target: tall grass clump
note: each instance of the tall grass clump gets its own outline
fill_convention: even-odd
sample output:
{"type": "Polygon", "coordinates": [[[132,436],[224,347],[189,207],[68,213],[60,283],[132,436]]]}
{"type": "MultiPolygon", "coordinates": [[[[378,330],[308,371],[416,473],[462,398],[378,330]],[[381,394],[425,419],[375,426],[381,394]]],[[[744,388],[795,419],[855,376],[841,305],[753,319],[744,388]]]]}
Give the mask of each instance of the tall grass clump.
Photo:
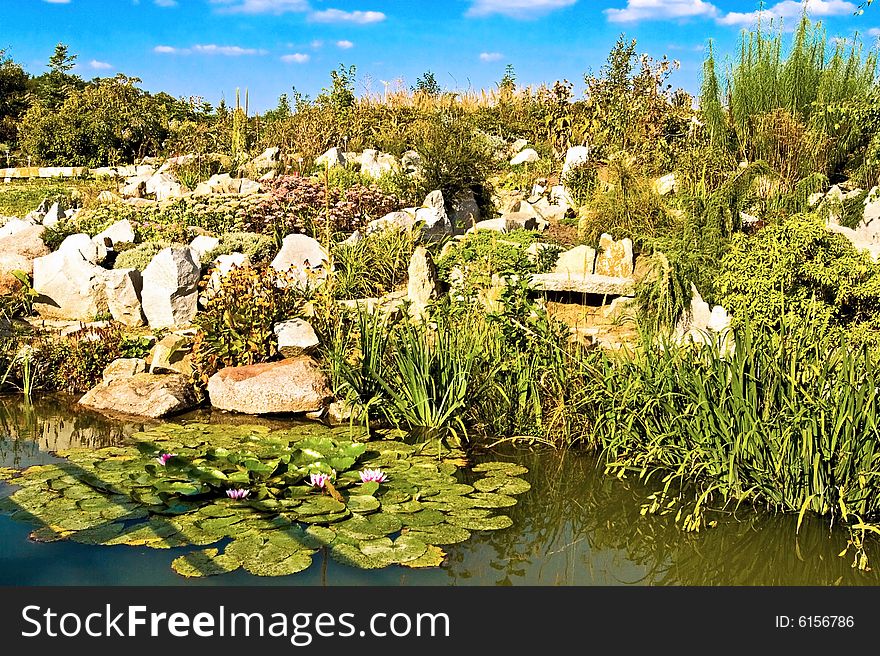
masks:
{"type": "Polygon", "coordinates": [[[764,159],[792,185],[802,176],[817,171],[829,176],[861,167],[865,147],[876,132],[877,110],[877,51],[864,52],[857,38],[849,42],[837,41],[830,49],[823,25],[809,21],[805,13],[787,45],[781,27],[765,31],[761,26],[743,35],[737,60],[728,71],[724,85],[717,77],[713,49],[709,50],[705,68],[701,105],[713,146],[728,148],[736,157],[750,161],[764,159]]]}
{"type": "Polygon", "coordinates": [[[880,532],[880,446],[880,373],[877,353],[866,347],[856,347],[841,337],[820,333],[811,321],[792,321],[775,330],[744,325],[727,346],[710,343],[704,346],[664,344],[662,349],[648,343],[631,358],[614,361],[603,355],[585,363],[594,378],[594,387],[584,390],[583,408],[592,418],[591,441],[604,452],[610,472],[634,472],[644,480],[659,480],[659,491],[649,500],[648,511],[677,511],[685,529],[699,529],[704,523],[706,506],[748,502],[778,511],[802,514],[810,512],[880,532]]]}

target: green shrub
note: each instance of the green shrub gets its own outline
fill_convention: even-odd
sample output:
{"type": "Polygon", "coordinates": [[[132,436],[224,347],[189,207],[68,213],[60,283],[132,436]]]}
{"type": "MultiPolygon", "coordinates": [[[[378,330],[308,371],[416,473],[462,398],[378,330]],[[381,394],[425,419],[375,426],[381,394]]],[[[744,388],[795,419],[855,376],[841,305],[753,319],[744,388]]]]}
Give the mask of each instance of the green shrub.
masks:
{"type": "Polygon", "coordinates": [[[204,263],[211,263],[219,256],[237,252],[247,255],[251,264],[255,266],[268,263],[276,254],[277,248],[274,240],[269,237],[255,233],[245,232],[232,232],[219,235],[220,244],[204,256],[204,263]]]}
{"type": "Polygon", "coordinates": [[[791,324],[811,315],[825,327],[849,328],[875,318],[880,307],[880,264],[873,263],[867,253],[859,252],[842,236],[828,232],[821,220],[811,215],[799,215],[763,229],[751,238],[739,234],[733,239],[729,254],[723,259],[716,283],[716,300],[730,311],[738,324],[748,321],[753,325],[774,327],[791,324]]]}
{"type": "Polygon", "coordinates": [[[224,276],[219,289],[210,298],[204,310],[197,315],[194,322],[199,329],[193,349],[193,359],[203,383],[221,368],[256,364],[273,359],[277,354],[277,339],[272,327],[277,323],[297,317],[301,311],[303,299],[287,276],[271,268],[237,267],[224,276]]]}
{"type": "Polygon", "coordinates": [[[134,247],[119,253],[114,264],[114,269],[135,269],[142,272],[148,266],[150,262],[159,252],[172,245],[172,242],[156,241],[150,241],[138,245],[134,247]]]}
{"type": "Polygon", "coordinates": [[[333,249],[333,256],[336,273],[332,281],[334,297],[341,299],[370,298],[379,297],[398,288],[407,278],[407,270],[418,238],[409,232],[388,229],[365,237],[353,244],[342,242],[336,244],[333,249]]]}

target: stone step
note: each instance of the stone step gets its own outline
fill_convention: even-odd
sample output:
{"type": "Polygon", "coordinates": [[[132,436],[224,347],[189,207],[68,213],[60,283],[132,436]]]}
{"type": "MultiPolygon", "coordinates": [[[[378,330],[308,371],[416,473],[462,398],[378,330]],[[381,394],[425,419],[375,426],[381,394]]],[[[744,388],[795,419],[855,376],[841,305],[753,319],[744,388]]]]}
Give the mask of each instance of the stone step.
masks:
{"type": "Polygon", "coordinates": [[[624,278],[590,274],[575,276],[565,273],[548,273],[533,275],[530,280],[529,288],[534,291],[579,293],[609,296],[632,296],[634,292],[635,282],[632,278],[624,278]]]}

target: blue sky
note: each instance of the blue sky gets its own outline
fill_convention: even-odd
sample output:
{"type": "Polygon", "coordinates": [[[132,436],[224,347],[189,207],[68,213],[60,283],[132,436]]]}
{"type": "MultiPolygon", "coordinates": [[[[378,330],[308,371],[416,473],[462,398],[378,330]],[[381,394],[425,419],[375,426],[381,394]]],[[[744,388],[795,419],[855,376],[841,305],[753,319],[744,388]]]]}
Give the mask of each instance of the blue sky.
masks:
{"type": "MultiPolygon", "coordinates": [[[[57,42],[65,42],[79,56],[77,73],[86,78],[124,73],[141,78],[146,89],[179,95],[198,95],[215,104],[222,97],[233,100],[236,88],[249,88],[252,110],[261,111],[275,106],[278,95],[293,88],[313,96],[328,84],[330,70],[342,63],[358,67],[358,92],[377,92],[401,79],[408,87],[425,70],[432,70],[446,89],[488,88],[500,79],[507,64],[514,65],[519,84],[532,84],[565,78],[581,84],[585,71],[597,71],[620,32],[639,41],[639,52],[680,60],[681,68],[672,81],[691,91],[698,89],[701,63],[707,39],[715,39],[719,53],[734,52],[741,30],[756,24],[758,3],[747,0],[121,0],[0,0],[0,46],[32,73],[41,73],[57,42]]],[[[873,45],[880,34],[880,5],[855,16],[860,0],[808,0],[809,13],[826,24],[830,37],[851,37],[857,31],[873,45]]],[[[788,27],[796,23],[803,5],[797,0],[766,1],[763,18],[782,19],[788,27]]]]}

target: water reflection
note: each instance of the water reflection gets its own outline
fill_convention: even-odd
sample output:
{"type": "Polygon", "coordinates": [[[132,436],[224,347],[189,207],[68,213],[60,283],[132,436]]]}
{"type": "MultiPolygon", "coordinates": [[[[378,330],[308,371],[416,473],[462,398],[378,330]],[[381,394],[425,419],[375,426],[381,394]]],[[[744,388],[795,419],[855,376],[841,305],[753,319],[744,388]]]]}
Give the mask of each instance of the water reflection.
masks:
{"type": "Polygon", "coordinates": [[[851,568],[851,559],[837,556],[847,542],[847,531],[832,530],[826,520],[806,518],[798,535],[796,516],[767,515],[747,508],[717,516],[720,525],[697,533],[685,533],[676,527],[671,517],[641,516],[641,505],[649,490],[634,482],[605,478],[593,457],[573,454],[520,452],[507,456],[528,467],[533,488],[509,511],[515,523],[513,529],[484,535],[478,540],[461,546],[452,556],[448,573],[455,583],[569,585],[878,585],[880,578],[876,571],[864,572],[851,568]]]}
{"type": "MultiPolygon", "coordinates": [[[[441,569],[419,571],[400,568],[363,571],[315,558],[315,564],[303,574],[279,579],[257,579],[241,572],[190,584],[232,585],[711,585],[879,585],[878,573],[852,569],[850,559],[837,557],[847,542],[845,531],[831,530],[825,521],[807,519],[797,536],[797,517],[757,514],[749,508],[719,516],[719,526],[693,535],[681,532],[669,517],[641,516],[639,509],[649,490],[632,481],[621,481],[604,476],[594,457],[549,451],[507,450],[480,458],[514,460],[528,467],[532,490],[521,496],[517,505],[507,510],[515,524],[510,530],[475,533],[467,543],[446,547],[449,562],[441,569]]],[[[0,584],[45,584],[63,580],[65,584],[179,584],[183,581],[170,571],[170,561],[180,554],[127,547],[92,547],[70,543],[34,544],[25,540],[29,527],[0,516],[0,584]]],[[[24,467],[55,460],[49,452],[79,446],[98,448],[119,443],[145,426],[144,422],[111,420],[55,397],[40,399],[31,406],[14,397],[0,397],[0,466],[24,467]]],[[[289,422],[200,412],[187,415],[184,420],[289,427],[289,422]]]]}

